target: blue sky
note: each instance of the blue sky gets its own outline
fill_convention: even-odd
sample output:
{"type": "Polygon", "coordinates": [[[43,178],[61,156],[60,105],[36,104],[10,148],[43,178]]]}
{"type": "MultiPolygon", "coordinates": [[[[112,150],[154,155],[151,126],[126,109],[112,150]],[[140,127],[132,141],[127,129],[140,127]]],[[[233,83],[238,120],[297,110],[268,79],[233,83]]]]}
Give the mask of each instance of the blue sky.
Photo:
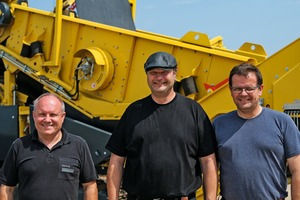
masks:
{"type": "MultiPolygon", "coordinates": [[[[205,0],[136,0],[137,4],[135,24],[137,29],[179,38],[189,31],[196,31],[206,33],[210,39],[218,36],[222,36],[224,45],[227,49],[236,50],[245,42],[250,42],[263,45],[269,57],[270,56],[298,38],[300,38],[300,0],[205,0]]],[[[55,4],[55,0],[29,0],[29,5],[44,9],[53,8],[55,4]]]]}

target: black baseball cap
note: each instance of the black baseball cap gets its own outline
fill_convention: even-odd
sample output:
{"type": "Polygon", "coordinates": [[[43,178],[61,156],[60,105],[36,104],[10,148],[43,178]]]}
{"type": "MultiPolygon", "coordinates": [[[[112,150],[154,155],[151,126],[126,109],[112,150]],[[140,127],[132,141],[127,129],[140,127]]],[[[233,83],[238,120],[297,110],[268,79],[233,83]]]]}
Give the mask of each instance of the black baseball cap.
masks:
{"type": "Polygon", "coordinates": [[[176,69],[177,67],[177,62],[174,56],[168,53],[164,52],[157,52],[153,54],[149,56],[149,57],[145,63],[144,66],[144,68],[146,72],[152,69],[156,68],[160,68],[168,70],[171,69],[176,69]]]}

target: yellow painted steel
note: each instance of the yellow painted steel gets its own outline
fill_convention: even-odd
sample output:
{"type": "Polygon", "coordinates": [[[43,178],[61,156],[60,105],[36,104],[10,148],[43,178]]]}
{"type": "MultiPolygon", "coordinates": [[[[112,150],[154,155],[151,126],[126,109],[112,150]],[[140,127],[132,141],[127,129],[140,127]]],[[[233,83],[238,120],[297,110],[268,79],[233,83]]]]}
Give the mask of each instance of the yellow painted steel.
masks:
{"type": "MultiPolygon", "coordinates": [[[[203,84],[215,85],[222,81],[227,75],[229,70],[232,66],[250,59],[261,59],[266,56],[258,52],[244,51],[243,54],[226,49],[213,39],[213,46],[204,33],[190,32],[180,39],[137,31],[132,31],[64,15],[60,12],[53,13],[35,9],[22,5],[12,4],[15,21],[11,28],[11,33],[6,46],[0,46],[0,50],[7,53],[29,67],[33,73],[27,74],[32,78],[44,83],[41,77],[45,77],[61,87],[66,91],[72,91],[75,83],[74,78],[76,69],[81,59],[74,56],[77,51],[88,51],[92,48],[96,48],[100,51],[107,52],[107,57],[111,57],[113,64],[95,72],[93,76],[98,77],[102,74],[113,72],[113,76],[105,86],[94,90],[88,89],[99,83],[90,79],[81,89],[78,100],[72,101],[64,91],[59,92],[68,104],[91,117],[98,117],[102,119],[119,119],[126,108],[130,103],[149,94],[145,79],[143,65],[147,57],[155,51],[165,51],[171,53],[177,58],[179,70],[177,78],[179,82],[188,77],[193,76],[198,92],[193,98],[198,101],[208,95],[203,84]],[[31,58],[25,58],[20,55],[23,45],[36,41],[42,42],[43,52],[38,54],[31,58]],[[196,38],[200,34],[200,40],[196,38]]],[[[7,60],[3,59],[9,70],[14,64],[7,60]]],[[[45,88],[56,91],[55,87],[45,84],[45,88]]],[[[57,1],[57,8],[61,8],[61,2],[57,1]]]]}

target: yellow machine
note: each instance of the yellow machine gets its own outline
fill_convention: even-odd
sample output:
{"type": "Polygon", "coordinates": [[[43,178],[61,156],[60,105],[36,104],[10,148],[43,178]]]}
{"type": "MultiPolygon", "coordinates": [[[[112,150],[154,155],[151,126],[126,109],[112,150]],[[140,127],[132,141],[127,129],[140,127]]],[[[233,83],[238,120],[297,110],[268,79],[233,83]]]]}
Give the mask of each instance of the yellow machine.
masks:
{"type": "MultiPolygon", "coordinates": [[[[237,50],[226,49],[223,45],[223,37],[210,38],[204,33],[189,31],[179,39],[135,29],[134,25],[135,9],[135,0],[125,1],[121,4],[113,4],[108,8],[101,7],[102,1],[76,0],[76,11],[70,8],[74,5],[74,1],[67,1],[57,0],[55,11],[44,11],[30,7],[30,1],[22,0],[15,1],[7,0],[0,2],[0,57],[2,61],[0,65],[0,116],[1,122],[0,139],[0,159],[3,160],[11,143],[15,138],[23,136],[29,133],[31,128],[30,119],[32,100],[46,91],[55,93],[61,96],[67,105],[67,119],[65,125],[72,132],[80,135],[87,140],[95,163],[100,166],[108,160],[110,154],[104,147],[114,127],[129,104],[136,100],[147,96],[150,92],[145,81],[146,77],[143,67],[145,61],[149,55],[157,51],[164,51],[173,54],[178,62],[178,71],[176,91],[200,103],[212,120],[217,116],[235,109],[230,96],[227,78],[232,67],[242,62],[254,62],[261,70],[264,77],[264,92],[260,101],[263,106],[269,105],[273,109],[290,114],[299,128],[300,93],[298,89],[300,82],[300,39],[296,40],[275,54],[267,58],[266,52],[261,45],[246,42],[237,50]],[[96,12],[92,9],[104,9],[96,12]]],[[[199,190],[197,199],[202,199],[202,191],[199,190]]]]}

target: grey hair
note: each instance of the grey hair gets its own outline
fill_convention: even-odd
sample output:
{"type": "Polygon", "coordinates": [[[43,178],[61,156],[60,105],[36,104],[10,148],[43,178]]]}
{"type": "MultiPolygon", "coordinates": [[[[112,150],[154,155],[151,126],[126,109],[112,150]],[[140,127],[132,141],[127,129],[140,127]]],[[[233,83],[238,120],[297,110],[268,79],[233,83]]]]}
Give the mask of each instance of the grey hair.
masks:
{"type": "Polygon", "coordinates": [[[38,103],[40,99],[46,96],[52,96],[56,98],[60,101],[61,105],[61,108],[62,112],[65,112],[65,104],[61,98],[55,94],[53,93],[44,93],[41,95],[36,99],[35,99],[33,103],[34,103],[34,110],[36,110],[38,103]]]}

